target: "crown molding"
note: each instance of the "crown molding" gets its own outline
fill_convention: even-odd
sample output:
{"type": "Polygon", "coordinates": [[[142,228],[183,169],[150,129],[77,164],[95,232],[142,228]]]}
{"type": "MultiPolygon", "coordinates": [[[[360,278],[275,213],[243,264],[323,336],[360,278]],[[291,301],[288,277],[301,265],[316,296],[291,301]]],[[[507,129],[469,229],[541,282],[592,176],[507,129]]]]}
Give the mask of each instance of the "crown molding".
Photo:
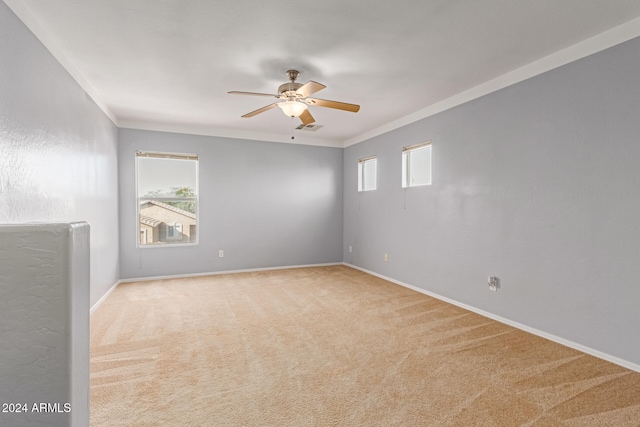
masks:
{"type": "Polygon", "coordinates": [[[601,51],[634,38],[640,36],[640,17],[604,32],[507,73],[426,107],[413,113],[346,140],[342,143],[344,148],[375,137],[444,111],[541,74],[601,51]]]}
{"type": "Polygon", "coordinates": [[[222,128],[212,126],[193,124],[169,123],[132,120],[126,120],[120,119],[118,127],[123,128],[185,134],[240,139],[305,145],[309,145],[339,148],[343,148],[342,141],[335,139],[331,139],[319,138],[301,134],[302,130],[295,133],[295,139],[291,139],[291,136],[261,132],[222,128]]]}

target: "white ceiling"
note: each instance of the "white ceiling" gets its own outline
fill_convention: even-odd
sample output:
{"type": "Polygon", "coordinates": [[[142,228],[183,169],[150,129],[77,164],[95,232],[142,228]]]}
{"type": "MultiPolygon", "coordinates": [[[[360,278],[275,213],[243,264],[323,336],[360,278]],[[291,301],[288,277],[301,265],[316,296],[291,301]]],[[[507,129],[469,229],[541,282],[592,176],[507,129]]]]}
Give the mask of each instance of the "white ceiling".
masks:
{"type": "Polygon", "coordinates": [[[315,0],[216,0],[4,0],[119,126],[289,142],[295,122],[276,109],[245,120],[239,116],[273,102],[270,98],[228,95],[230,90],[276,93],[279,85],[287,81],[285,71],[292,68],[302,71],[298,81],[315,80],[328,86],[314,97],[360,104],[360,112],[352,113],[311,106],[310,110],[321,127],[318,131],[295,131],[296,142],[346,146],[636,36],[640,35],[640,0],[315,0]]]}

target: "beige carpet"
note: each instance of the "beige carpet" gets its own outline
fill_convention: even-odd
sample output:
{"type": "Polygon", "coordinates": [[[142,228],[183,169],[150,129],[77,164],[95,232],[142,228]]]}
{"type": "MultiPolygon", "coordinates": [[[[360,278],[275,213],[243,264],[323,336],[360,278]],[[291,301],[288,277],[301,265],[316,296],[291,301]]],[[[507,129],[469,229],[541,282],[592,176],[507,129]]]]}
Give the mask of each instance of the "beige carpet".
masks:
{"type": "Polygon", "coordinates": [[[284,270],[121,284],[91,317],[91,426],[536,426],[640,426],[640,373],[633,372],[344,266],[284,270]]]}

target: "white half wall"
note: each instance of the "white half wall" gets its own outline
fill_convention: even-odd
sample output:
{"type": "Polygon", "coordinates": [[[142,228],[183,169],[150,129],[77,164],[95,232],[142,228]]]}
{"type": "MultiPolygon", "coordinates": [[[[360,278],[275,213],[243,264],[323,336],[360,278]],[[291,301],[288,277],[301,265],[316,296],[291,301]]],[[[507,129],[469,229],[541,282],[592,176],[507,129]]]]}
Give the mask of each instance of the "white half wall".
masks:
{"type": "Polygon", "coordinates": [[[24,426],[85,427],[89,424],[89,227],[87,223],[66,224],[0,225],[0,358],[0,425],[18,427],[24,426]]]}

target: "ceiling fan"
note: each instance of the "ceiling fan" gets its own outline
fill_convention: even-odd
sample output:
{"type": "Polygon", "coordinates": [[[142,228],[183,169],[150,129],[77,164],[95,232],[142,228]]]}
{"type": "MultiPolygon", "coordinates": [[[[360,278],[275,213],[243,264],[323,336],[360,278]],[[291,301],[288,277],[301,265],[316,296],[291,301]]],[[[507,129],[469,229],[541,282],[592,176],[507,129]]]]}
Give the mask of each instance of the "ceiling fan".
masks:
{"type": "Polygon", "coordinates": [[[294,117],[299,117],[303,124],[306,125],[316,122],[307,107],[310,105],[332,108],[352,112],[359,112],[360,105],[314,98],[309,98],[309,96],[325,88],[325,85],[312,81],[303,84],[294,82],[300,73],[296,70],[288,70],[286,73],[290,81],[279,86],[277,95],[251,92],[231,91],[227,93],[231,94],[274,97],[280,100],[279,101],[243,115],[242,118],[249,118],[278,106],[287,116],[294,117]]]}

